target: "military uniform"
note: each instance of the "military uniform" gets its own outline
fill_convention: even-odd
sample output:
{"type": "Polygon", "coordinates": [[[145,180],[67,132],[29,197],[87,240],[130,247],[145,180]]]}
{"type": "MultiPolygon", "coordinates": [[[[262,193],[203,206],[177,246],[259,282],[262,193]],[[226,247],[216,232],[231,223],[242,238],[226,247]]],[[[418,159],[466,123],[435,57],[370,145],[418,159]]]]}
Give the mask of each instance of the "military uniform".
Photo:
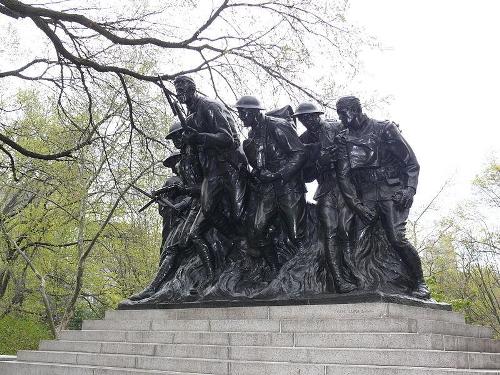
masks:
{"type": "MultiPolygon", "coordinates": [[[[199,203],[195,202],[188,217],[183,233],[181,244],[192,243],[200,255],[208,274],[209,283],[214,279],[214,264],[212,251],[204,237],[207,231],[213,227],[226,236],[230,238],[236,234],[235,225],[240,219],[243,213],[246,194],[246,182],[242,177],[241,169],[247,169],[245,156],[238,150],[239,142],[233,117],[229,111],[219,102],[208,98],[196,95],[188,107],[188,125],[196,131],[196,142],[192,142],[189,146],[200,163],[202,178],[199,194],[199,203]],[[189,233],[186,237],[185,233],[189,233]]],[[[186,142],[190,142],[189,137],[186,142]]]]}
{"type": "Polygon", "coordinates": [[[267,261],[272,268],[277,268],[276,254],[272,248],[271,241],[268,237],[268,230],[274,217],[279,214],[283,222],[289,238],[297,247],[302,247],[306,232],[306,217],[305,186],[301,171],[306,159],[305,147],[290,124],[284,119],[263,116],[263,120],[249,131],[249,137],[244,143],[243,148],[250,164],[256,171],[265,170],[279,174],[281,178],[274,181],[260,183],[257,194],[257,204],[252,233],[253,240],[256,246],[260,248],[267,261]]]}
{"type": "MultiPolygon", "coordinates": [[[[349,243],[348,228],[354,217],[352,210],[348,208],[340,192],[336,170],[338,166],[337,156],[339,145],[336,138],[343,128],[341,124],[327,121],[320,119],[318,127],[313,130],[308,130],[300,136],[301,141],[306,145],[308,152],[307,164],[304,168],[304,176],[307,183],[317,179],[318,185],[314,198],[317,203],[316,207],[318,215],[320,234],[324,242],[326,262],[338,292],[347,292],[352,290],[356,287],[345,279],[349,273],[345,266],[346,261],[343,259],[349,258],[349,243]]],[[[351,186],[345,189],[350,197],[356,194],[351,186]]]]}
{"type": "MultiPolygon", "coordinates": [[[[163,187],[171,187],[163,195],[174,204],[175,208],[168,207],[160,205],[159,210],[163,220],[162,235],[162,244],[160,256],[159,269],[155,277],[152,281],[144,290],[129,297],[129,299],[134,301],[141,300],[150,296],[157,292],[160,287],[168,276],[178,268],[177,249],[171,245],[178,236],[185,224],[187,215],[192,202],[191,197],[182,190],[183,180],[177,176],[168,178],[163,187]]],[[[177,168],[172,166],[172,169],[178,172],[177,168]]]]}
{"type": "Polygon", "coordinates": [[[198,156],[200,161],[204,179],[201,188],[201,205],[204,216],[215,220],[220,219],[220,215],[216,212],[218,204],[227,197],[231,218],[235,220],[240,219],[244,209],[245,188],[246,184],[240,173],[238,168],[246,168],[246,160],[238,148],[239,142],[233,117],[229,111],[219,102],[205,97],[198,96],[188,108],[191,118],[190,125],[201,134],[204,143],[194,146],[198,151],[198,156]]]}
{"type": "Polygon", "coordinates": [[[183,183],[183,188],[189,200],[188,210],[182,223],[169,239],[167,245],[168,247],[185,248],[189,245],[189,233],[193,223],[200,209],[200,188],[203,180],[203,176],[197,153],[193,152],[190,147],[184,147],[179,161],[175,167],[183,183]]]}
{"type": "MultiPolygon", "coordinates": [[[[398,203],[396,195],[401,193],[402,189],[410,188],[416,191],[418,182],[419,166],[413,151],[401,134],[396,124],[386,121],[381,122],[369,118],[363,115],[360,129],[348,129],[340,136],[346,147],[346,160],[349,168],[344,169],[343,176],[347,178],[348,173],[355,185],[363,205],[375,211],[379,216],[389,242],[399,255],[414,277],[417,285],[424,285],[421,262],[418,253],[406,237],[405,232],[407,218],[409,214],[409,207],[403,207],[398,203]]],[[[359,221],[358,232],[360,233],[367,225],[359,221]]]]}
{"type": "Polygon", "coordinates": [[[159,213],[162,218],[162,238],[160,256],[160,265],[164,254],[165,250],[173,237],[178,232],[184,221],[184,217],[186,214],[186,209],[190,206],[191,198],[187,195],[183,193],[179,193],[177,186],[180,188],[182,184],[181,180],[176,176],[167,179],[163,187],[171,187],[171,189],[165,193],[160,195],[164,196],[178,208],[177,211],[172,208],[159,204],[159,213]]]}

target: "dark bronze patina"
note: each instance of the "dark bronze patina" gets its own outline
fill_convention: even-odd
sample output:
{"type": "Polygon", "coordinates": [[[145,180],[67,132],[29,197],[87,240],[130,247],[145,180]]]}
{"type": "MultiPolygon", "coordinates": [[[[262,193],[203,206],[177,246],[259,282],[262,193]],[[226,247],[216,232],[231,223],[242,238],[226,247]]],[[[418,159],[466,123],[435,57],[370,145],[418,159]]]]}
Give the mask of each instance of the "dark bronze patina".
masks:
{"type": "Polygon", "coordinates": [[[373,293],[396,295],[415,304],[431,297],[424,280],[419,256],[405,236],[405,225],[418,183],[419,165],[412,150],[394,122],[370,120],[363,112],[359,100],[351,96],[338,99],[337,110],[340,121],[324,120],[322,111],[315,104],[307,102],[299,104],[294,114],[291,105],[265,112],[262,104],[255,96],[243,96],[235,104],[241,123],[250,130],[241,147],[233,114],[223,104],[198,94],[193,78],[180,76],[174,80],[175,95],[160,84],[178,121],[173,123],[166,137],[179,150],[163,162],[175,175],[166,181],[165,186],[149,195],[152,202],[159,202],[163,223],[160,267],[154,279],[146,289],[122,302],[121,308],[127,308],[196,302],[201,303],[279,300],[336,300],[331,295],[342,294],[355,301],[373,298],[373,293]],[[316,204],[305,203],[305,182],[317,181],[318,185],[314,198],[316,204]],[[296,131],[296,119],[308,129],[299,137],[296,131]]]}

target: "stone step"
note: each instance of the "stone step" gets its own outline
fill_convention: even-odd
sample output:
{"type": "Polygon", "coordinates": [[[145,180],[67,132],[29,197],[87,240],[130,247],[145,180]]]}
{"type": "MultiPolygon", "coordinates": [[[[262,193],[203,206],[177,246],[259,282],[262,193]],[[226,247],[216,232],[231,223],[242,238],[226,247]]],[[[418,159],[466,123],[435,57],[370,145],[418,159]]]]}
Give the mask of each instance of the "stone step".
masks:
{"type": "Polygon", "coordinates": [[[234,360],[283,362],[364,365],[427,367],[497,369],[500,363],[500,353],[454,352],[431,350],[390,349],[318,348],[274,348],[252,347],[231,347],[229,351],[229,358],[234,360]]]}
{"type": "Polygon", "coordinates": [[[134,368],[144,370],[158,370],[180,372],[210,374],[228,374],[228,361],[212,359],[159,357],[155,356],[126,355],[110,354],[81,353],[41,351],[18,351],[18,360],[25,362],[40,362],[92,366],[109,367],[134,368]]]}
{"type": "MultiPolygon", "coordinates": [[[[110,354],[75,352],[41,351],[19,351],[18,356],[19,361],[63,363],[89,365],[99,365],[109,367],[123,367],[185,371],[196,372],[223,373],[223,367],[227,365],[228,360],[234,361],[265,362],[279,362],[301,364],[334,364],[357,365],[395,366],[425,367],[475,369],[498,369],[500,362],[500,354],[464,352],[453,352],[429,350],[389,349],[317,348],[300,348],[236,346],[230,347],[206,345],[191,345],[187,346],[164,344],[150,347],[146,354],[146,346],[141,348],[145,353],[132,351],[133,346],[127,348],[133,353],[127,354],[110,354]],[[149,367],[151,363],[156,363],[161,367],[149,367]]],[[[109,351],[118,350],[119,344],[113,343],[106,349],[109,351]]]]}
{"type": "MultiPolygon", "coordinates": [[[[434,368],[389,366],[323,365],[302,365],[265,362],[256,363],[252,362],[236,361],[230,363],[226,372],[214,375],[343,375],[499,375],[500,371],[494,370],[481,370],[434,368]]],[[[206,372],[202,373],[136,369],[127,368],[90,366],[63,364],[55,364],[35,362],[22,362],[16,361],[0,362],[0,374],[5,375],[213,375],[206,372]]]]}
{"type": "Polygon", "coordinates": [[[152,331],[198,331],[221,332],[273,332],[290,333],[299,332],[303,333],[342,332],[406,332],[433,333],[483,338],[492,338],[492,330],[486,327],[446,322],[442,321],[383,317],[385,318],[357,319],[289,320],[266,320],[258,319],[236,320],[101,320],[88,320],[83,322],[82,329],[87,330],[119,330],[152,331]]]}
{"type": "Polygon", "coordinates": [[[268,319],[274,320],[293,319],[297,320],[322,319],[339,319],[353,317],[362,318],[385,317],[403,317],[412,318],[417,316],[421,319],[445,321],[456,323],[465,323],[463,315],[455,312],[389,303],[361,303],[355,304],[313,305],[291,306],[269,306],[247,307],[207,308],[172,309],[130,310],[116,310],[106,311],[105,320],[202,320],[206,319],[217,320],[268,319]]]}
{"type": "MultiPolygon", "coordinates": [[[[368,366],[360,365],[356,366],[342,365],[328,365],[326,368],[325,375],[500,375],[500,371],[494,370],[490,370],[458,369],[438,368],[411,367],[389,366],[368,366]]],[[[260,373],[256,372],[257,373],[247,373],[243,375],[257,375],[260,373]]],[[[233,375],[237,375],[235,372],[233,375]]]]}
{"type": "Polygon", "coordinates": [[[0,361],[0,374],[3,375],[208,375],[205,373],[189,373],[172,371],[150,370],[113,367],[87,366],[64,364],[59,364],[35,362],[26,362],[12,361],[8,363],[0,361]]]}
{"type": "Polygon", "coordinates": [[[325,365],[325,367],[313,365],[299,367],[293,364],[283,364],[271,362],[252,363],[246,362],[232,362],[229,375],[330,375],[500,375],[499,371],[493,370],[434,368],[399,366],[380,366],[358,365],[325,365]]]}
{"type": "Polygon", "coordinates": [[[59,341],[41,341],[40,350],[76,351],[75,350],[95,352],[94,347],[99,343],[121,342],[121,343],[154,345],[159,344],[189,344],[212,345],[261,346],[342,348],[365,348],[396,349],[400,348],[457,351],[484,352],[500,353],[500,341],[496,340],[432,334],[396,333],[311,333],[226,333],[212,332],[134,331],[62,331],[59,341]],[[86,351],[81,348],[93,348],[86,351]]]}
{"type": "Polygon", "coordinates": [[[406,348],[436,350],[477,352],[500,353],[500,341],[496,340],[470,337],[435,334],[389,333],[316,333],[312,334],[308,333],[305,334],[295,333],[295,347],[325,347],[333,348],[338,347],[392,349],[404,349],[406,348]]]}
{"type": "Polygon", "coordinates": [[[0,361],[14,361],[18,358],[16,356],[10,355],[0,355],[0,361]]]}

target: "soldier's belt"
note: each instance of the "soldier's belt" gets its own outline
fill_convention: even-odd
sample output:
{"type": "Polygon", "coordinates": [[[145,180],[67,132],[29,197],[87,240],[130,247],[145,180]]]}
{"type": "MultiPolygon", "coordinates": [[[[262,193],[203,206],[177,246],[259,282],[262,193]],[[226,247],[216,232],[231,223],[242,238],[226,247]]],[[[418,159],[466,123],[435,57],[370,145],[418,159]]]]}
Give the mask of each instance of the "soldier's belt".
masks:
{"type": "Polygon", "coordinates": [[[395,168],[376,168],[378,169],[373,169],[353,170],[352,175],[355,183],[372,183],[384,181],[388,179],[399,178],[399,171],[395,168]]]}

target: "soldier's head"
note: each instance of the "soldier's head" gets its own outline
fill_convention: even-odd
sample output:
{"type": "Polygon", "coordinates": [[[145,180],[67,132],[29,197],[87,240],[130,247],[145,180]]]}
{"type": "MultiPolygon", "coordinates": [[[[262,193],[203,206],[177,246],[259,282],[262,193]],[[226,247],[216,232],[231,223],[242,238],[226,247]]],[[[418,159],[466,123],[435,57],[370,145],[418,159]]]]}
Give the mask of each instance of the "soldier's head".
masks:
{"type": "Polygon", "coordinates": [[[173,83],[175,87],[178,100],[183,104],[189,102],[196,94],[196,85],[194,81],[191,77],[180,75],[175,78],[173,83]]]}
{"type": "Polygon", "coordinates": [[[179,189],[175,189],[183,186],[183,183],[181,178],[177,176],[172,176],[167,179],[164,185],[164,187],[166,187],[170,188],[166,195],[170,197],[171,198],[175,198],[175,196],[179,194],[178,193],[179,189]]]}
{"type": "Polygon", "coordinates": [[[293,116],[297,118],[307,129],[311,131],[315,131],[319,127],[320,123],[321,117],[320,117],[324,112],[319,109],[315,104],[308,102],[304,102],[299,104],[293,116]]]}
{"type": "Polygon", "coordinates": [[[349,128],[356,128],[360,126],[362,118],[362,110],[360,102],[358,98],[353,96],[346,96],[340,98],[337,102],[336,107],[339,118],[343,125],[349,128]]]}
{"type": "Polygon", "coordinates": [[[183,129],[180,121],[176,120],[170,126],[170,128],[168,133],[165,138],[165,139],[170,140],[172,141],[174,145],[177,149],[181,149],[182,147],[182,139],[183,129]]]}
{"type": "Polygon", "coordinates": [[[260,102],[256,97],[252,96],[242,96],[235,105],[238,111],[238,115],[242,122],[245,127],[252,127],[258,124],[259,120],[262,116],[261,112],[264,108],[260,102]]]}

